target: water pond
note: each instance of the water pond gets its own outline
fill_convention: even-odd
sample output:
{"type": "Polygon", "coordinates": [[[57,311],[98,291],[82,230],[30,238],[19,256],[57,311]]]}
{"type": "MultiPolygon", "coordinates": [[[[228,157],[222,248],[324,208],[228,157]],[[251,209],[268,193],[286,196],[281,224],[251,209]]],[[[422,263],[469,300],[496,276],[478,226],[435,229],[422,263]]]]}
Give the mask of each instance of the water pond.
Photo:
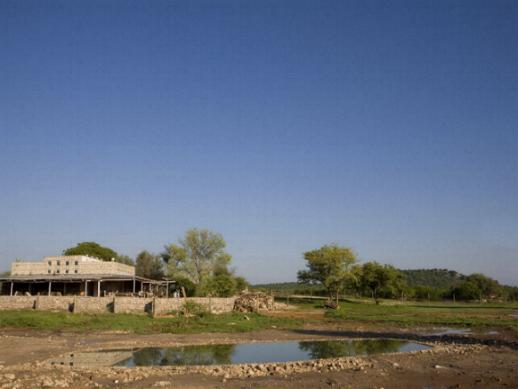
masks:
{"type": "Polygon", "coordinates": [[[422,344],[400,340],[386,339],[364,339],[360,340],[304,341],[233,344],[203,345],[176,347],[149,347],[136,349],[102,350],[104,351],[71,353],[60,358],[52,359],[51,364],[86,367],[117,366],[131,367],[138,366],[195,365],[258,363],[300,361],[324,358],[330,358],[367,355],[396,352],[405,352],[423,350],[431,347],[422,344]]]}

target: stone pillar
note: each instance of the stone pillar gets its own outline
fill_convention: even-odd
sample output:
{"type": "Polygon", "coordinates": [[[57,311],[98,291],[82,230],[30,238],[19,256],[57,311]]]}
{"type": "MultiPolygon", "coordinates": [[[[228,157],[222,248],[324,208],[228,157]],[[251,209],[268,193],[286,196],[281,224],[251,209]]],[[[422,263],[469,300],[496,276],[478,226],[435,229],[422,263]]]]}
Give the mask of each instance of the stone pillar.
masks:
{"type": "Polygon", "coordinates": [[[88,296],[88,280],[85,280],[84,295],[87,296],[88,296]]]}
{"type": "Polygon", "coordinates": [[[136,280],[134,276],[133,278],[133,294],[137,293],[136,292],[136,280]]]}
{"type": "Polygon", "coordinates": [[[13,295],[14,283],[15,282],[11,281],[10,290],[10,296],[11,296],[13,295]]]}
{"type": "Polygon", "coordinates": [[[101,282],[102,281],[98,280],[97,285],[97,297],[101,297],[100,294],[101,290],[100,288],[101,282]]]}
{"type": "Polygon", "coordinates": [[[52,295],[51,294],[51,287],[52,283],[53,282],[49,281],[48,292],[48,296],[52,295]]]}

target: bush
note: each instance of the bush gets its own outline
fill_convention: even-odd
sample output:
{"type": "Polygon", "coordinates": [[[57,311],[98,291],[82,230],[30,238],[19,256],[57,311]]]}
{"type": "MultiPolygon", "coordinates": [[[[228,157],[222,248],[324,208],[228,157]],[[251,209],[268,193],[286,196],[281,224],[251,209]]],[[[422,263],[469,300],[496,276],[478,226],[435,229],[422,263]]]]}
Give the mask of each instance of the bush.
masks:
{"type": "Polygon", "coordinates": [[[195,316],[202,317],[208,314],[209,313],[207,309],[202,305],[193,301],[185,301],[183,305],[182,306],[181,311],[184,316],[195,316]]]}
{"type": "Polygon", "coordinates": [[[228,297],[232,296],[236,294],[236,290],[237,284],[235,277],[229,274],[220,274],[206,279],[202,281],[195,291],[198,296],[209,296],[207,295],[218,297],[228,297]]]}

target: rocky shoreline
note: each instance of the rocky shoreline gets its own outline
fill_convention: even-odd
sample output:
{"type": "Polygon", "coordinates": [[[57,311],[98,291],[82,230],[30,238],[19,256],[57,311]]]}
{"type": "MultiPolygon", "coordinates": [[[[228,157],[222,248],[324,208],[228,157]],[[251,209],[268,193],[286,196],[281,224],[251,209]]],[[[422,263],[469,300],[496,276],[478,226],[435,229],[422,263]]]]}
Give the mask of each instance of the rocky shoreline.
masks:
{"type": "MultiPolygon", "coordinates": [[[[350,357],[276,363],[262,363],[227,365],[195,366],[165,366],[135,367],[131,368],[123,367],[83,368],[57,365],[51,366],[45,361],[18,365],[8,368],[0,368],[0,388],[53,387],[63,388],[76,387],[78,379],[87,377],[95,388],[111,384],[115,385],[141,382],[150,377],[160,379],[153,384],[167,386],[171,382],[166,380],[179,375],[200,374],[219,378],[223,384],[229,379],[274,376],[286,377],[292,374],[299,374],[315,372],[322,373],[345,370],[361,371],[376,367],[376,357],[368,356],[350,357]],[[24,376],[24,372],[34,372],[38,371],[38,377],[29,382],[24,376]],[[104,384],[96,382],[103,380],[104,384]]],[[[483,351],[489,347],[484,345],[459,345],[437,342],[425,344],[433,347],[426,350],[413,351],[404,353],[405,355],[420,355],[463,354],[483,351]]],[[[403,353],[387,353],[384,357],[396,356],[403,353]]],[[[395,361],[391,367],[398,370],[401,366],[395,361]]],[[[441,369],[441,365],[437,365],[433,368],[441,369]]]]}

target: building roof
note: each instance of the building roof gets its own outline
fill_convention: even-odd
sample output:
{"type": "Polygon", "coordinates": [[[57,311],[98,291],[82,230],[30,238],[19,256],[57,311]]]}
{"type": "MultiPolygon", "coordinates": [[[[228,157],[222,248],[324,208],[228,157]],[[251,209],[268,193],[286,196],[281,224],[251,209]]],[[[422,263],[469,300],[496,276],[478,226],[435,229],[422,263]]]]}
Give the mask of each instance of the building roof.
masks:
{"type": "Polygon", "coordinates": [[[166,280],[154,280],[138,276],[125,275],[93,274],[62,274],[58,275],[52,274],[47,275],[13,275],[5,277],[0,277],[0,282],[44,282],[55,281],[59,282],[90,281],[132,281],[134,280],[142,282],[159,284],[160,283],[173,283],[176,281],[166,280]]]}

